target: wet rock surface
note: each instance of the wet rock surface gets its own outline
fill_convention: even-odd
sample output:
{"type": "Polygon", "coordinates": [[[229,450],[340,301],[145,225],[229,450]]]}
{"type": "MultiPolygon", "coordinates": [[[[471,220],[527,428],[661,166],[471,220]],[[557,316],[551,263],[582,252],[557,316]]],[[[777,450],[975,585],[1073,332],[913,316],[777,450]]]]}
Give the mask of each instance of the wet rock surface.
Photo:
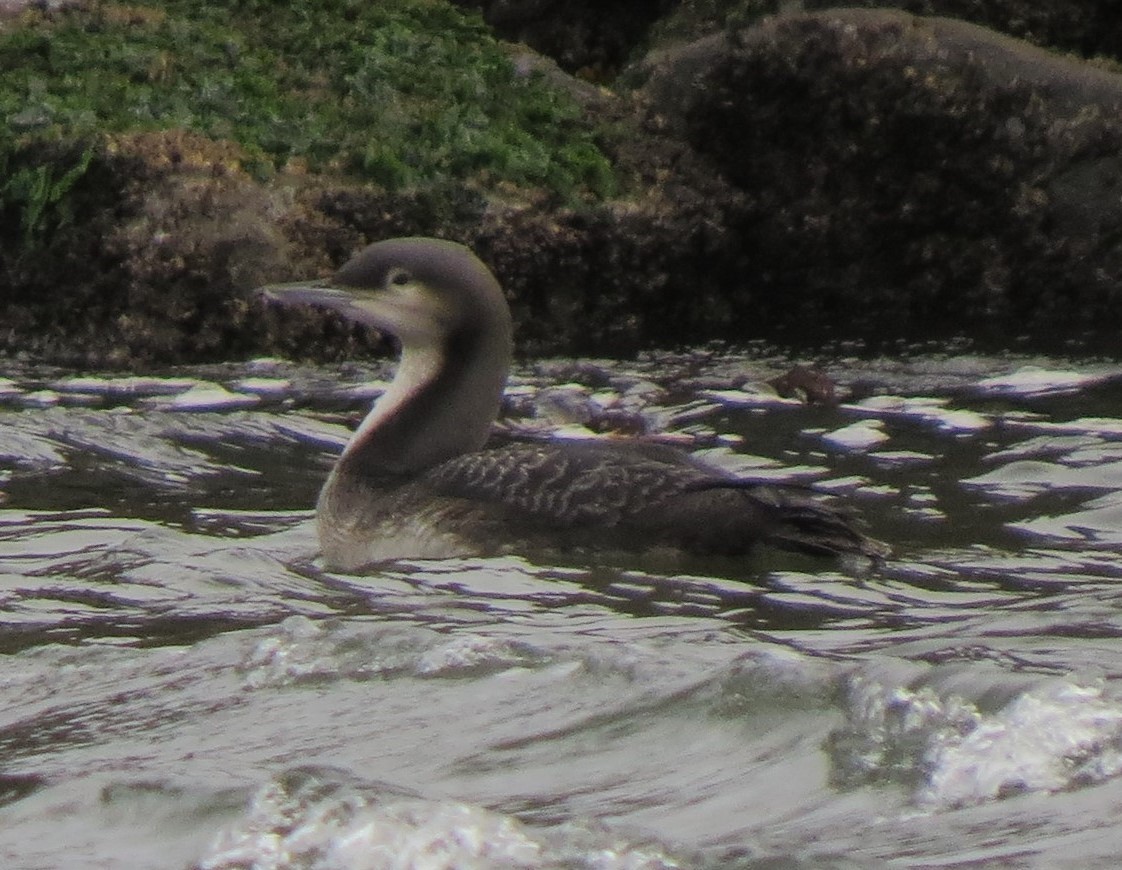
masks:
{"type": "MultiPolygon", "coordinates": [[[[1,201],[7,229],[0,233],[0,348],[75,362],[121,365],[228,358],[267,352],[334,358],[379,347],[379,339],[312,316],[265,314],[247,295],[256,284],[329,273],[365,243],[390,236],[419,234],[453,238],[472,246],[495,271],[510,298],[524,352],[626,354],[645,348],[770,337],[798,346],[839,339],[885,342],[966,335],[987,346],[1108,348],[1122,323],[1122,122],[1122,77],[1107,64],[1055,53],[1015,37],[1089,52],[1112,52],[1115,33],[1094,3],[1024,10],[1012,3],[990,5],[978,24],[891,10],[793,8],[793,4],[683,4],[656,20],[620,2],[603,11],[600,42],[592,39],[584,6],[558,3],[476,4],[499,33],[550,51],[561,67],[608,85],[573,79],[563,89],[600,128],[598,143],[620,177],[615,192],[573,200],[550,189],[437,182],[395,188],[290,166],[271,174],[254,171],[256,158],[234,143],[179,129],[115,135],[101,142],[65,202],[70,218],[31,249],[21,248],[17,206],[1,201]],[[529,34],[566,15],[565,46],[534,43],[529,34]]],[[[521,47],[511,61],[528,76],[543,68],[521,47]]],[[[908,11],[970,16],[951,2],[908,11]]],[[[79,155],[58,144],[57,165],[72,165],[79,155]]],[[[566,74],[555,68],[546,78],[559,84],[566,74]]]]}
{"type": "Polygon", "coordinates": [[[820,13],[776,18],[734,34],[710,36],[652,62],[646,90],[655,108],[747,198],[728,235],[740,243],[750,266],[736,306],[783,330],[926,336],[960,330],[973,335],[1074,334],[1115,320],[1122,265],[1116,239],[1121,214],[1118,107],[1122,104],[1122,77],[959,21],[919,18],[892,11],[832,10],[820,13]]]}

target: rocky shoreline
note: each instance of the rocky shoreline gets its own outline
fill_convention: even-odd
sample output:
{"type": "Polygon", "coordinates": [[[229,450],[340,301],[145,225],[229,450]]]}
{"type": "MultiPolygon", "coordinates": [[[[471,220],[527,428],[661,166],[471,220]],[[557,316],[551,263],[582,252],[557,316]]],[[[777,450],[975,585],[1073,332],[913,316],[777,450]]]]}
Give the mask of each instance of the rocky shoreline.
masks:
{"type": "MultiPolygon", "coordinates": [[[[1092,4],[989,4],[985,26],[947,17],[973,4],[927,2],[904,9],[813,8],[818,4],[712,2],[600,4],[583,18],[581,3],[480,3],[483,21],[450,6],[432,21],[471,56],[493,58],[474,89],[459,86],[477,73],[465,66],[439,113],[400,83],[394,92],[366,67],[340,83],[309,78],[301,93],[323,87],[330,105],[366,100],[370,129],[394,122],[398,138],[364,148],[361,129],[351,157],[304,155],[275,131],[255,140],[251,103],[238,123],[108,125],[93,111],[68,113],[47,62],[5,92],[8,131],[0,147],[0,349],[84,365],[131,367],[272,353],[324,358],[370,351],[380,340],[311,313],[296,317],[263,311],[249,291],[258,284],[328,273],[367,242],[393,235],[435,235],[469,243],[496,272],[511,300],[524,353],[626,355],[648,347],[767,338],[810,349],[826,341],[895,342],[964,335],[992,347],[1110,350],[1122,325],[1122,80],[1116,62],[1121,26],[1092,4]],[[463,131],[492,135],[507,135],[538,123],[537,139],[496,139],[476,153],[463,131]],[[450,145],[423,138],[433,125],[444,125],[450,145]],[[434,141],[449,153],[409,153],[434,141]],[[1011,35],[996,32],[1002,8],[1011,35]]],[[[146,100],[192,73],[155,39],[185,26],[181,6],[36,7],[0,13],[0,66],[8,73],[55,53],[62,28],[114,28],[156,47],[137,62],[146,100]]],[[[341,31],[350,50],[372,37],[347,25],[345,2],[308,6],[310,33],[341,31]]],[[[254,63],[248,29],[223,48],[234,82],[254,63]]],[[[402,29],[394,51],[429,45],[431,37],[402,29]]],[[[389,28],[426,22],[401,0],[389,28]]],[[[201,74],[193,94],[214,101],[201,74]]]]}

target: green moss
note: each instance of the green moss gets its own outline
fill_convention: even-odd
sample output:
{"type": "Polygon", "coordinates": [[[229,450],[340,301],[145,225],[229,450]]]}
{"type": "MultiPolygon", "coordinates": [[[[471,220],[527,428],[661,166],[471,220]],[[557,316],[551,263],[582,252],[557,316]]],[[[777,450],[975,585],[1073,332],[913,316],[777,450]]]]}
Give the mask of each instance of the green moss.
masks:
{"type": "Polygon", "coordinates": [[[145,7],[101,3],[44,14],[29,13],[0,33],[0,114],[22,144],[35,139],[69,139],[98,132],[180,128],[239,143],[249,156],[249,167],[264,175],[298,160],[314,171],[349,175],[393,188],[457,181],[486,189],[500,183],[548,189],[568,199],[602,198],[614,192],[615,177],[578,107],[535,75],[521,75],[479,19],[440,0],[310,0],[281,4],[259,0],[210,4],[171,0],[145,7]]]}
{"type": "Polygon", "coordinates": [[[73,204],[68,196],[88,169],[94,154],[93,145],[75,145],[67,155],[47,154],[34,149],[0,148],[0,212],[11,227],[18,224],[20,241],[24,250],[46,240],[54,231],[71,223],[74,218],[73,204]]]}

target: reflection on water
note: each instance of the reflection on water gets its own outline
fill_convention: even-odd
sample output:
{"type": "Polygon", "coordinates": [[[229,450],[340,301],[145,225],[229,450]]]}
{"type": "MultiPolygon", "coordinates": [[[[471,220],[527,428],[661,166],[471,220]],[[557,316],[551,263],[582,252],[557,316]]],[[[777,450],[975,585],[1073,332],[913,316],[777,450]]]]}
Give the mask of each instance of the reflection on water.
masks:
{"type": "Polygon", "coordinates": [[[381,366],[304,369],[272,361],[174,372],[170,377],[96,377],[12,366],[0,380],[0,865],[14,867],[725,867],[914,865],[1110,866],[1122,844],[1111,809],[1122,799],[1122,498],[1122,367],[966,357],[835,363],[830,369],[847,397],[839,407],[806,407],[760,387],[789,362],[699,355],[658,357],[629,364],[539,364],[513,380],[503,425],[527,437],[590,437],[615,428],[645,432],[752,477],[811,484],[856,506],[896,555],[876,573],[856,579],[828,563],[766,551],[743,563],[695,561],[678,565],[522,557],[396,563],[365,577],[326,572],[316,560],[311,504],[332,460],[386,372],[381,366]]]}

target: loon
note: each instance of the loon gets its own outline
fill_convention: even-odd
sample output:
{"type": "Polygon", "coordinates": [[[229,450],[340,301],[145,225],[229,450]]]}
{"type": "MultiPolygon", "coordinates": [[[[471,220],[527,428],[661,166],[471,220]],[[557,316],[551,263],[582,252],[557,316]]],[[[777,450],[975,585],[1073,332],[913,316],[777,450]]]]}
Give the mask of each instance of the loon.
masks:
{"type": "Polygon", "coordinates": [[[758,543],[825,556],[885,557],[888,548],[859,531],[848,516],[801,492],[733,477],[670,447],[636,440],[518,443],[484,449],[498,412],[512,357],[512,321],[507,301],[494,275],[468,248],[452,242],[427,238],[399,238],[370,244],[325,281],[272,285],[258,291],[271,303],[322,307],[397,337],[401,350],[396,375],[349,440],[320,492],[316,515],[322,554],[328,568],[353,572],[393,558],[441,558],[509,553],[537,545],[553,550],[637,550],[661,548],[703,555],[742,556],[758,543]]]}

